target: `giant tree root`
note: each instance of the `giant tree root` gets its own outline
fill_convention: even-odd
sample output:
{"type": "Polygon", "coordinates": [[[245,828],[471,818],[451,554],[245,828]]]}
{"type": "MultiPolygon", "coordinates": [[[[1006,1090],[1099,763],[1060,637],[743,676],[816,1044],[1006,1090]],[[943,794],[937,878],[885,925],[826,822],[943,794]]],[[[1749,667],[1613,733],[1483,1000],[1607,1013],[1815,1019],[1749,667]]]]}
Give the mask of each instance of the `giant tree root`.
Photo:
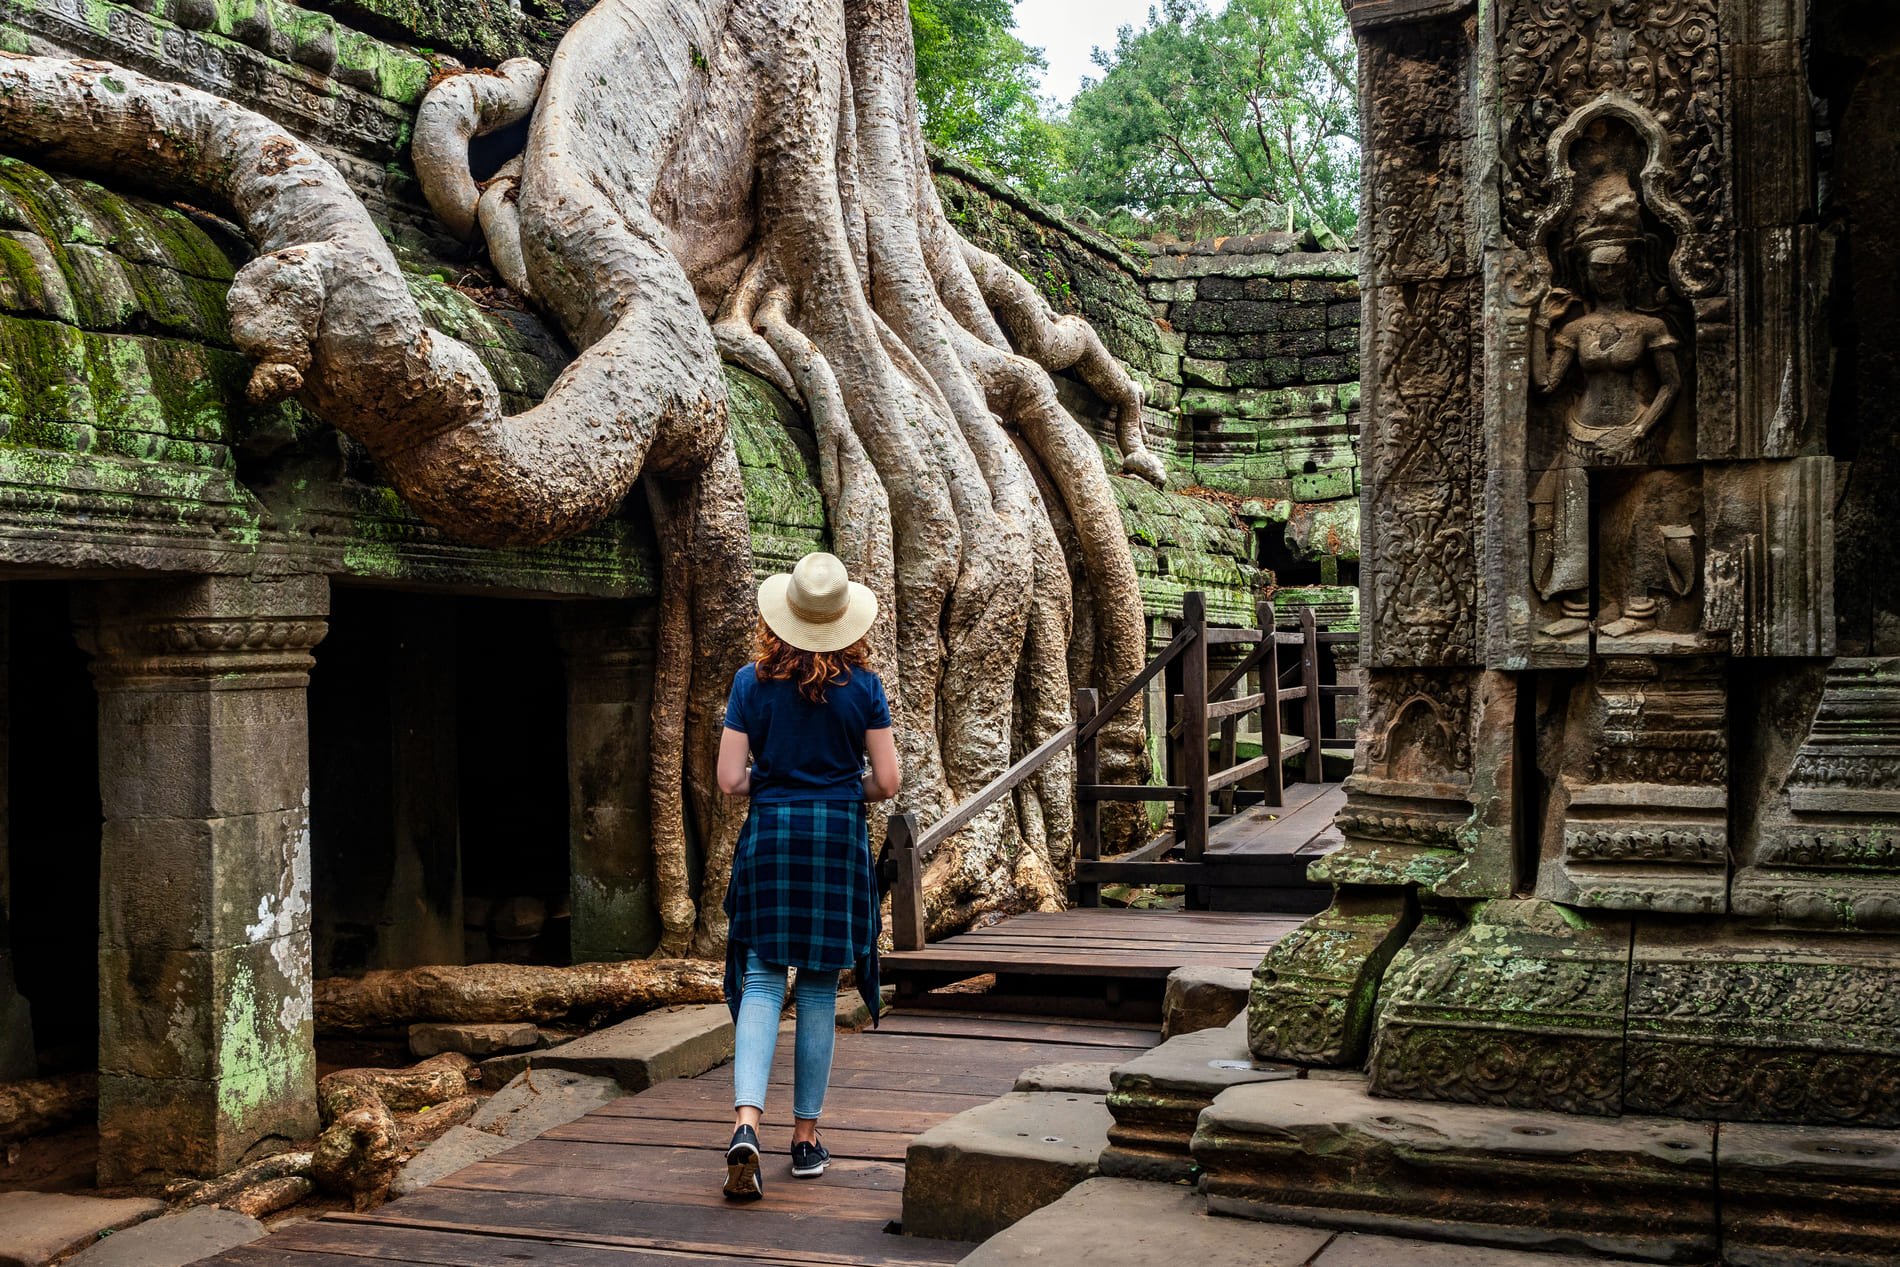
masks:
{"type": "MultiPolygon", "coordinates": [[[[738,822],[711,785],[718,703],[743,656],[753,605],[750,543],[720,356],[732,357],[798,398],[819,433],[823,491],[837,547],[889,603],[877,655],[891,698],[905,785],[901,806],[933,821],[1066,721],[1072,684],[1114,691],[1142,666],[1145,633],[1132,557],[1099,445],[1061,406],[1049,371],[1072,371],[1101,398],[1117,423],[1122,470],[1158,481],[1162,468],[1144,444],[1139,389],[1081,321],[1056,315],[1019,275],[959,238],[936,195],[919,123],[908,9],[900,0],[599,0],[574,25],[544,69],[520,62],[437,81],[417,116],[413,149],[420,184],[453,232],[483,239],[498,270],[557,323],[579,353],[535,408],[507,417],[494,379],[467,347],[427,327],[375,222],[329,162],[266,118],[205,94],[98,63],[0,54],[0,147],[179,195],[235,217],[258,249],[229,289],[232,340],[255,364],[249,390],[260,403],[289,395],[363,443],[407,502],[442,529],[483,545],[551,541],[602,520],[642,481],[656,511],[666,600],[653,713],[654,836],[665,954],[719,955],[725,932],[719,906],[738,822]],[[484,189],[468,169],[469,138],[527,118],[527,145],[484,189]],[[691,840],[705,859],[696,893],[686,863],[691,840]],[[1067,539],[1081,564],[1072,576],[1058,542],[1067,539]]],[[[931,929],[1060,900],[1073,811],[1070,782],[1055,770],[971,822],[929,860],[927,900],[931,929]]],[[[1103,732],[1103,777],[1131,779],[1144,759],[1135,719],[1103,732]]],[[[442,1014],[403,1006],[392,1020],[442,1014]]]]}
{"type": "Polygon", "coordinates": [[[91,1112],[96,1104],[98,1096],[96,1075],[88,1073],[0,1083],[0,1146],[57,1129],[91,1112]]]}
{"type": "Polygon", "coordinates": [[[607,1018],[674,1004],[719,1002],[722,998],[723,964],[703,960],[652,960],[555,967],[500,964],[433,966],[371,972],[360,978],[325,978],[314,983],[316,1033],[329,1036],[421,1021],[465,1023],[505,1021],[551,1022],[574,1019],[591,1025],[607,1018]]]}
{"type": "Polygon", "coordinates": [[[405,1070],[353,1069],[330,1074],[318,1083],[318,1108],[325,1128],[312,1149],[310,1178],[327,1192],[350,1197],[359,1211],[383,1201],[411,1143],[393,1114],[438,1106],[463,1105],[473,1108],[467,1081],[472,1062],[460,1053],[444,1053],[405,1070]]]}

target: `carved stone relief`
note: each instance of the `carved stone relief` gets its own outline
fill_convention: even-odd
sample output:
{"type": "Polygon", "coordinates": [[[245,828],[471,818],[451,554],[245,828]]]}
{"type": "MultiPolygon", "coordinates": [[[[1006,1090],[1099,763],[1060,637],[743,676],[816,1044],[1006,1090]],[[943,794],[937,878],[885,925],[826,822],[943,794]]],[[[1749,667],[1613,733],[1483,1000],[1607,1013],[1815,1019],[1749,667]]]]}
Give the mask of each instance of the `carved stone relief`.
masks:
{"type": "Polygon", "coordinates": [[[1619,657],[1599,660],[1589,680],[1573,694],[1564,724],[1545,830],[1545,866],[1540,873],[1538,895],[1586,907],[1714,914],[1726,910],[1728,867],[1728,738],[1726,677],[1720,659],[1619,657]]]}
{"type": "Polygon", "coordinates": [[[1732,886],[1735,913],[1779,925],[1857,929],[1900,929],[1900,658],[1837,658],[1828,668],[1822,697],[1781,789],[1763,815],[1758,835],[1747,850],[1732,886]]]}

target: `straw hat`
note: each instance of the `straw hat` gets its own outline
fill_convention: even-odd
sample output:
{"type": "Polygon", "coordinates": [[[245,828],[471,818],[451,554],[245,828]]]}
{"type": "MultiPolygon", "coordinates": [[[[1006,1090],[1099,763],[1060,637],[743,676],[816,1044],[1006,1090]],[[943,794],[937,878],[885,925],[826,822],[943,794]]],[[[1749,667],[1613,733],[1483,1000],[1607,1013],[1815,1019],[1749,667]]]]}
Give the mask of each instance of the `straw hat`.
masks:
{"type": "Polygon", "coordinates": [[[831,553],[815,552],[804,556],[789,574],[774,574],[761,583],[757,600],[760,613],[770,629],[787,644],[806,651],[827,652],[841,650],[858,641],[869,630],[879,611],[876,597],[869,588],[848,578],[844,564],[831,553]]]}

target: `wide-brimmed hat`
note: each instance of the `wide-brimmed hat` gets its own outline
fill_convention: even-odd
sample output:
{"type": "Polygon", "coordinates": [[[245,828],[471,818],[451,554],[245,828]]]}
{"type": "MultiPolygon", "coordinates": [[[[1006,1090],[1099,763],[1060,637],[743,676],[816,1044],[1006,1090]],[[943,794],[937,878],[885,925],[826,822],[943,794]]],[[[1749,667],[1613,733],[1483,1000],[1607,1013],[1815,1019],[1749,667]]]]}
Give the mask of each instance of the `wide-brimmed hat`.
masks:
{"type": "Polygon", "coordinates": [[[803,557],[789,574],[774,574],[760,585],[757,602],[760,613],[770,629],[785,643],[808,652],[828,652],[841,650],[857,642],[872,627],[878,612],[877,596],[867,587],[850,579],[842,562],[832,554],[816,551],[803,557]]]}

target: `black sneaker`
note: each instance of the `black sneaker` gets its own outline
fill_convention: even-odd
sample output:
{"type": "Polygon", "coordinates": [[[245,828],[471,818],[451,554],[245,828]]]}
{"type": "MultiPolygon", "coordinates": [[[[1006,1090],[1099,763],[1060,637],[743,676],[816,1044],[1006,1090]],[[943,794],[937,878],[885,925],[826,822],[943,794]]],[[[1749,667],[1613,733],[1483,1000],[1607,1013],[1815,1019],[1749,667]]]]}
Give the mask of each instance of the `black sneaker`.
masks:
{"type": "Polygon", "coordinates": [[[735,1130],[726,1155],[728,1175],[722,1191],[726,1198],[735,1201],[753,1201],[763,1197],[763,1188],[760,1164],[760,1148],[756,1133],[752,1127],[742,1125],[735,1130]]]}
{"type": "Polygon", "coordinates": [[[806,1142],[798,1141],[793,1143],[791,1151],[792,1163],[791,1173],[796,1178],[813,1178],[823,1175],[831,1160],[830,1155],[821,1142],[806,1142]]]}

